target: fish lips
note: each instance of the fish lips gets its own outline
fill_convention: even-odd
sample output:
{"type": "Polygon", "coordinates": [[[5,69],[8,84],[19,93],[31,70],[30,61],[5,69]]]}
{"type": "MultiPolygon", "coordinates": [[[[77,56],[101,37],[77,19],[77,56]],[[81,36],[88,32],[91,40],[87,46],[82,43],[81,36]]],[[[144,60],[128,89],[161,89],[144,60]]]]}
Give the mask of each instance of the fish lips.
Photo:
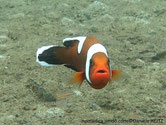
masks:
{"type": "Polygon", "coordinates": [[[110,71],[108,69],[104,68],[99,68],[95,70],[91,77],[91,81],[95,84],[107,84],[110,79],[110,71]]]}

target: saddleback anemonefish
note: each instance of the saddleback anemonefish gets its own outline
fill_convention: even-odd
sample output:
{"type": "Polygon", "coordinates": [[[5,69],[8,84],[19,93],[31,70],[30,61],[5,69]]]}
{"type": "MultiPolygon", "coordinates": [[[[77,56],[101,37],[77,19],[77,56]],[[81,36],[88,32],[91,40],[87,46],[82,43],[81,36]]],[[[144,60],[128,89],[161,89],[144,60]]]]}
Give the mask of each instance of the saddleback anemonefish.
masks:
{"type": "Polygon", "coordinates": [[[78,36],[80,37],[66,38],[63,41],[63,43],[64,47],[59,46],[55,45],[44,46],[38,49],[36,55],[36,60],[40,65],[45,66],[50,66],[62,64],[67,67],[72,69],[76,71],[76,72],[72,81],[74,83],[78,83],[81,85],[84,79],[85,80],[86,79],[89,85],[94,88],[97,89],[101,89],[107,85],[107,83],[119,77],[122,71],[118,70],[112,70],[110,64],[107,52],[105,48],[95,37],[91,36],[78,36]]]}

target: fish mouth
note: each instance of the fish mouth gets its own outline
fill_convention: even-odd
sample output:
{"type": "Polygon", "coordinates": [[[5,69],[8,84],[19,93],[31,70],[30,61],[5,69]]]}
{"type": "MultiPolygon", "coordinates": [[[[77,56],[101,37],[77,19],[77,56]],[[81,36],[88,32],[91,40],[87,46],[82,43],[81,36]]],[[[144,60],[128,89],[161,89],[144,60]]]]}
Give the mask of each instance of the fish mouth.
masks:
{"type": "Polygon", "coordinates": [[[107,73],[107,71],[103,69],[99,69],[101,70],[97,70],[96,73],[102,74],[107,73]]]}
{"type": "Polygon", "coordinates": [[[103,83],[108,83],[108,82],[110,79],[110,71],[109,70],[104,68],[99,68],[101,69],[96,69],[93,74],[93,81],[95,81],[97,85],[98,82],[98,84],[103,83]]]}
{"type": "Polygon", "coordinates": [[[93,72],[97,75],[105,75],[109,74],[109,70],[107,69],[101,68],[103,69],[97,69],[93,72]]]}
{"type": "Polygon", "coordinates": [[[105,87],[109,81],[111,77],[110,78],[110,73],[109,69],[105,68],[99,68],[95,69],[90,78],[92,82],[92,84],[90,84],[93,88],[97,89],[101,89],[105,87]]]}

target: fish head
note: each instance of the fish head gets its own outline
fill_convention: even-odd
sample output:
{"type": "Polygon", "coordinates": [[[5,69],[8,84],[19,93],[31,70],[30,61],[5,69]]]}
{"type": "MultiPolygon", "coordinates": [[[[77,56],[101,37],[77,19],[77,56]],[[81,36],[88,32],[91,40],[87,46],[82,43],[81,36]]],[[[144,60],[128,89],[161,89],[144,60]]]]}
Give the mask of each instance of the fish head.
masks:
{"type": "Polygon", "coordinates": [[[90,71],[89,73],[90,79],[92,83],[89,83],[92,87],[96,89],[100,89],[106,86],[109,81],[111,78],[111,71],[108,57],[103,53],[99,52],[99,53],[94,54],[90,61],[90,71]]]}

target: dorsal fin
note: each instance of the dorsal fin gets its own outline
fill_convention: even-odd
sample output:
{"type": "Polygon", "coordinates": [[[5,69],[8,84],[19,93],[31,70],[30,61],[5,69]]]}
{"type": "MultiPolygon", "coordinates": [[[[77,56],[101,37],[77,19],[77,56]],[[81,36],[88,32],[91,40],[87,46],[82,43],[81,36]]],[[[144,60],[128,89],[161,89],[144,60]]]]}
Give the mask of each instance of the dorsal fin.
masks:
{"type": "Polygon", "coordinates": [[[63,45],[67,47],[73,47],[73,44],[78,40],[69,40],[71,41],[67,41],[63,42],[63,45]]]}
{"type": "Polygon", "coordinates": [[[65,38],[63,41],[63,45],[67,47],[72,47],[74,42],[77,41],[79,41],[77,50],[78,54],[80,54],[84,43],[86,38],[88,37],[85,36],[79,36],[79,37],[65,38]]]}

